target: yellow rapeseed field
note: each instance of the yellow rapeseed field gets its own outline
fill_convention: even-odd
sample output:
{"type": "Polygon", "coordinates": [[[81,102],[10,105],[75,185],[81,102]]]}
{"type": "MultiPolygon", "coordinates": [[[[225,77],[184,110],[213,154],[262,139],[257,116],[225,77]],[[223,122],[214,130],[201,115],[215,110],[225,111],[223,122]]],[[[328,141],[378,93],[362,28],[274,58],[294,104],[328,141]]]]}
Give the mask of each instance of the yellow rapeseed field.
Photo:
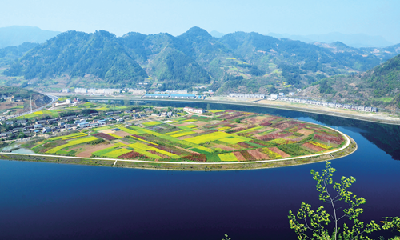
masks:
{"type": "Polygon", "coordinates": [[[222,161],[227,162],[231,162],[238,161],[238,160],[234,154],[235,153],[227,153],[225,154],[218,154],[218,156],[221,160],[222,161]]]}
{"type": "Polygon", "coordinates": [[[59,146],[58,146],[47,151],[46,153],[53,154],[62,149],[67,147],[77,145],[83,143],[91,142],[97,139],[96,137],[86,137],[88,138],[84,138],[73,140],[63,145],[59,146]]]}
{"type": "Polygon", "coordinates": [[[223,138],[225,138],[229,137],[229,133],[228,135],[227,133],[218,131],[213,133],[200,135],[192,138],[183,139],[186,141],[194,143],[199,144],[212,141],[223,138]]]}
{"type": "Polygon", "coordinates": [[[311,141],[310,143],[316,146],[326,149],[330,149],[333,147],[329,146],[328,146],[324,144],[317,142],[315,142],[311,141]]]}

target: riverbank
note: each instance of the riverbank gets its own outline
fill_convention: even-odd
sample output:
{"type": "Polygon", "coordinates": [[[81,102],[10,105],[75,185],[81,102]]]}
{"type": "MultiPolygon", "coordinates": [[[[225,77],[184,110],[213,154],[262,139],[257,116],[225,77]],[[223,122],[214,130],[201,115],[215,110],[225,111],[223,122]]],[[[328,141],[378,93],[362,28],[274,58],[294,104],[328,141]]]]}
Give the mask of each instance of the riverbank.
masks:
{"type": "Polygon", "coordinates": [[[0,159],[7,160],[33,162],[44,162],[64,164],[70,164],[92,166],[100,166],[115,167],[132,168],[152,170],[170,170],[193,171],[210,171],[233,170],[252,170],[270,168],[293,166],[301,165],[331,160],[344,157],[353,153],[357,150],[357,145],[355,141],[344,134],[347,140],[346,144],[340,149],[320,154],[290,158],[247,162],[207,162],[203,163],[199,162],[154,162],[138,160],[127,160],[107,158],[84,158],[63,156],[42,154],[29,154],[7,153],[0,152],[0,159]]]}
{"type": "Polygon", "coordinates": [[[120,95],[112,97],[108,97],[86,96],[86,99],[91,100],[108,100],[139,101],[154,101],[177,102],[188,102],[211,103],[227,104],[231,105],[250,106],[263,107],[287,110],[293,110],[303,112],[318,114],[323,114],[338,117],[355,119],[370,122],[374,122],[395,125],[400,125],[400,118],[385,112],[371,113],[373,112],[364,112],[352,110],[332,108],[328,107],[311,105],[300,103],[294,103],[279,101],[277,100],[273,101],[257,99],[240,99],[224,97],[211,97],[204,100],[190,99],[153,99],[132,97],[120,95]]]}
{"type": "Polygon", "coordinates": [[[271,108],[281,109],[286,110],[292,110],[311,113],[318,114],[322,114],[344,118],[348,118],[371,122],[375,122],[396,125],[400,125],[400,118],[391,116],[387,113],[377,112],[379,113],[366,112],[344,109],[332,108],[328,107],[311,105],[300,103],[294,103],[275,100],[276,101],[253,99],[244,100],[239,99],[220,97],[214,97],[207,100],[212,102],[219,103],[236,105],[255,106],[261,107],[263,106],[271,108]]]}

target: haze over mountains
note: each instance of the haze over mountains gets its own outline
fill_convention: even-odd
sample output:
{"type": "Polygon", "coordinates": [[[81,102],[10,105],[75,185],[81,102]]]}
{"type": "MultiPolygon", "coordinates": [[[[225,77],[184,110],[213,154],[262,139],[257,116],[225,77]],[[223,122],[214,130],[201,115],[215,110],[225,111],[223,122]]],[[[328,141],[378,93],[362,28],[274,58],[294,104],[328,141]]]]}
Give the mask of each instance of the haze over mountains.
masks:
{"type": "Polygon", "coordinates": [[[269,33],[267,35],[279,38],[288,38],[305,42],[321,42],[328,43],[337,42],[341,42],[349,46],[357,48],[366,47],[385,47],[390,46],[395,44],[392,43],[380,36],[372,36],[364,34],[343,34],[335,32],[336,33],[322,34],[301,35],[281,34],[269,33]]]}
{"type": "MultiPolygon", "coordinates": [[[[335,33],[323,34],[297,35],[289,34],[283,34],[269,33],[264,35],[271,36],[277,38],[287,38],[304,42],[311,43],[317,42],[326,43],[341,42],[347,45],[355,48],[370,47],[380,47],[380,48],[394,45],[394,43],[388,41],[384,38],[380,36],[372,36],[364,34],[345,34],[334,32],[335,33]]],[[[226,34],[214,30],[209,33],[216,38],[221,38],[226,34]]]]}
{"type": "Polygon", "coordinates": [[[32,26],[11,26],[9,27],[4,27],[0,28],[0,49],[9,46],[16,46],[20,45],[25,42],[38,43],[42,43],[53,37],[57,35],[62,32],[46,30],[41,30],[40,28],[32,26]]]}

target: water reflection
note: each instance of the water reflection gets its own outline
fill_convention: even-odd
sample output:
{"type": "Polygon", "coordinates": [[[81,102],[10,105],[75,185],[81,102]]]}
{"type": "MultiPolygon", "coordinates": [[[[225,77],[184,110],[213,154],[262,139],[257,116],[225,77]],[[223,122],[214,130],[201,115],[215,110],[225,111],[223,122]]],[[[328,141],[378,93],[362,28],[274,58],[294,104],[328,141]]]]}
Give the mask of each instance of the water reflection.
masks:
{"type": "Polygon", "coordinates": [[[202,108],[206,109],[207,108],[218,110],[235,110],[246,111],[265,114],[270,114],[290,118],[294,118],[302,120],[306,118],[310,118],[321,124],[332,126],[340,126],[359,133],[388,154],[395,160],[400,160],[400,126],[377,123],[363,121],[354,119],[344,118],[320,114],[316,114],[301,112],[290,110],[283,110],[271,108],[254,106],[243,106],[230,104],[226,104],[202,102],[185,102],[165,101],[149,100],[131,101],[129,102],[121,100],[114,100],[110,103],[121,105],[131,104],[132,105],[167,106],[184,107],[186,106],[202,108]]]}
{"type": "MultiPolygon", "coordinates": [[[[216,104],[210,103],[210,109],[235,110],[248,111],[252,112],[277,115],[279,116],[298,119],[309,118],[313,119],[317,122],[330,126],[340,126],[359,133],[388,154],[395,160],[400,160],[400,126],[378,123],[368,122],[354,119],[344,118],[320,114],[316,114],[293,111],[294,110],[283,110],[270,108],[250,106],[242,106],[226,104],[216,104]]],[[[144,102],[143,104],[152,105],[150,104],[161,106],[173,106],[182,107],[186,106],[206,108],[208,103],[186,103],[172,102],[152,101],[150,102],[144,102]]]]}

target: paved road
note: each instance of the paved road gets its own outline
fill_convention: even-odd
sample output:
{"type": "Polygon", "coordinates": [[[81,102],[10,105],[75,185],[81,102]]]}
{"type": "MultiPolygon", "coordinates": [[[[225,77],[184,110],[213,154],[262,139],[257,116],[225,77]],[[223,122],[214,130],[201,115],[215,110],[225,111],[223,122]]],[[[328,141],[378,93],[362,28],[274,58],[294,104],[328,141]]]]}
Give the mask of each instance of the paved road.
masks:
{"type": "Polygon", "coordinates": [[[43,93],[41,93],[47,95],[48,97],[52,99],[52,101],[46,105],[33,110],[32,111],[31,113],[30,111],[19,114],[12,115],[8,116],[5,116],[5,119],[9,119],[19,117],[27,114],[34,113],[34,112],[42,110],[48,106],[49,106],[54,103],[54,102],[58,100],[58,97],[56,96],[43,93]]]}

